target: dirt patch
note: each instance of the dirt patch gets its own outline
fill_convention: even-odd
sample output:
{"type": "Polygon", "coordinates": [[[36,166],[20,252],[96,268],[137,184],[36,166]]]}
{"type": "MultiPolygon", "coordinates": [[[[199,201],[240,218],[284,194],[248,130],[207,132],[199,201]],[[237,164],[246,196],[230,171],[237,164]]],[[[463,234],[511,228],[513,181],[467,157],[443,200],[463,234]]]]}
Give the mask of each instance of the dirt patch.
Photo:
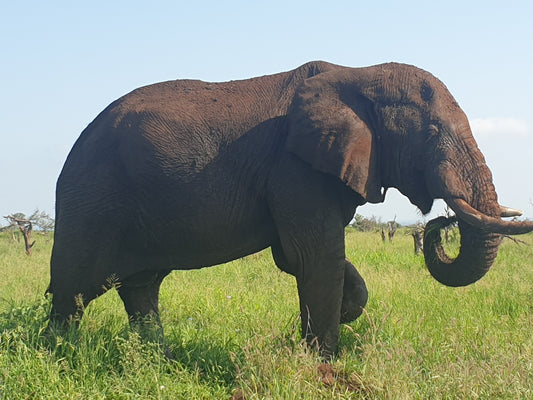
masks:
{"type": "Polygon", "coordinates": [[[245,398],[243,392],[239,389],[235,389],[232,396],[231,396],[229,400],[245,400],[245,398]]]}
{"type": "Polygon", "coordinates": [[[368,391],[368,389],[364,387],[359,376],[357,374],[353,373],[349,375],[341,372],[337,372],[331,364],[323,363],[318,366],[318,380],[328,387],[331,387],[336,385],[349,390],[350,391],[358,393],[363,393],[368,391]]]}

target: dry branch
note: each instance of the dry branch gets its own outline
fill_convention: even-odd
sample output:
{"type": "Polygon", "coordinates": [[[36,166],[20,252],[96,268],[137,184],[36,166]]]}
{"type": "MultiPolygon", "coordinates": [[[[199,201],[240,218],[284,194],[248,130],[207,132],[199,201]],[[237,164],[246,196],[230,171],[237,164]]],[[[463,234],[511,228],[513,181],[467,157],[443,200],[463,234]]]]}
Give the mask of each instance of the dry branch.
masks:
{"type": "Polygon", "coordinates": [[[507,238],[511,240],[517,244],[523,244],[527,245],[528,243],[524,241],[514,238],[508,235],[503,235],[502,240],[505,238],[507,238]]]}
{"type": "Polygon", "coordinates": [[[3,218],[7,219],[11,226],[17,226],[22,233],[24,238],[26,254],[31,256],[31,251],[35,241],[31,242],[31,236],[33,228],[33,224],[30,220],[18,218],[12,215],[8,215],[3,218]]]}

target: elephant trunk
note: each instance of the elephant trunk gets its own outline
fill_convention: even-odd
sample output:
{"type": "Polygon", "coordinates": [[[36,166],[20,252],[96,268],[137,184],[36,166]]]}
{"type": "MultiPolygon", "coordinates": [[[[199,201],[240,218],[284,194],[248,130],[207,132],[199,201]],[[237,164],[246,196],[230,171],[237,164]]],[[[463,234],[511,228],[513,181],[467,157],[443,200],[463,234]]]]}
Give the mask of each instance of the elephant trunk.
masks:
{"type": "Polygon", "coordinates": [[[442,246],[440,230],[456,220],[456,218],[439,217],[429,222],[426,226],[424,234],[424,254],[427,267],[432,276],[442,284],[455,287],[468,285],[480,279],[487,273],[496,257],[501,238],[500,234],[488,232],[473,226],[459,218],[458,222],[461,238],[461,246],[459,254],[455,259],[451,259],[445,252],[442,246]]]}
{"type": "Polygon", "coordinates": [[[455,217],[450,218],[440,217],[430,221],[426,226],[424,234],[424,253],[426,265],[432,276],[444,285],[456,287],[469,285],[483,277],[491,267],[497,255],[498,249],[501,242],[502,234],[521,234],[533,231],[533,221],[502,221],[501,216],[513,216],[520,215],[519,211],[499,205],[488,167],[481,165],[479,169],[486,169],[486,173],[480,172],[487,179],[480,184],[481,179],[471,184],[474,189],[470,203],[460,198],[449,196],[444,196],[445,200],[455,213],[455,217]],[[457,221],[459,227],[461,239],[459,253],[455,259],[450,258],[444,251],[441,241],[441,229],[457,221]]]}

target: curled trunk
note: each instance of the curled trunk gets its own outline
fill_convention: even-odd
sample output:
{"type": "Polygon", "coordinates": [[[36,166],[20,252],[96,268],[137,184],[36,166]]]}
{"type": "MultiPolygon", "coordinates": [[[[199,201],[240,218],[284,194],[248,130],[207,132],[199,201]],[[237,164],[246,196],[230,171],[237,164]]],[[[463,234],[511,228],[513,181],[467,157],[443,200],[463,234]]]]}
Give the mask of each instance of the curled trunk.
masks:
{"type": "Polygon", "coordinates": [[[424,254],[427,267],[433,277],[438,281],[448,286],[466,286],[478,280],[486,274],[492,265],[497,253],[501,239],[501,235],[480,230],[459,219],[459,226],[461,237],[461,250],[456,259],[451,259],[445,252],[442,246],[440,230],[454,222],[455,218],[440,217],[429,222],[426,226],[424,234],[424,254]]]}
{"type": "Polygon", "coordinates": [[[501,240],[501,234],[521,234],[533,230],[533,222],[529,221],[518,222],[504,221],[497,217],[484,214],[461,200],[448,201],[458,216],[451,218],[440,217],[430,221],[426,226],[424,234],[424,254],[427,267],[433,277],[438,281],[448,286],[466,286],[478,280],[486,274],[494,262],[501,240]],[[451,259],[445,252],[442,246],[440,231],[447,226],[456,221],[457,219],[461,236],[461,246],[459,254],[455,259],[451,259]]]}

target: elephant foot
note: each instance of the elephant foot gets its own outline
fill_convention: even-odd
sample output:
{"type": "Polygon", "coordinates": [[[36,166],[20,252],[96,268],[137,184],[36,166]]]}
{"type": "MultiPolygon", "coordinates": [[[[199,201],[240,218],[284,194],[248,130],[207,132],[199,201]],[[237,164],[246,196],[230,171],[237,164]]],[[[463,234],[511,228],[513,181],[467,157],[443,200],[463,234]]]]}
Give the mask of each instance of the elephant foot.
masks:
{"type": "Polygon", "coordinates": [[[345,270],[343,292],[343,296],[341,308],[341,316],[340,323],[348,323],[353,321],[361,315],[368,299],[368,292],[364,280],[352,264],[346,258],[345,263],[345,270]]]}

